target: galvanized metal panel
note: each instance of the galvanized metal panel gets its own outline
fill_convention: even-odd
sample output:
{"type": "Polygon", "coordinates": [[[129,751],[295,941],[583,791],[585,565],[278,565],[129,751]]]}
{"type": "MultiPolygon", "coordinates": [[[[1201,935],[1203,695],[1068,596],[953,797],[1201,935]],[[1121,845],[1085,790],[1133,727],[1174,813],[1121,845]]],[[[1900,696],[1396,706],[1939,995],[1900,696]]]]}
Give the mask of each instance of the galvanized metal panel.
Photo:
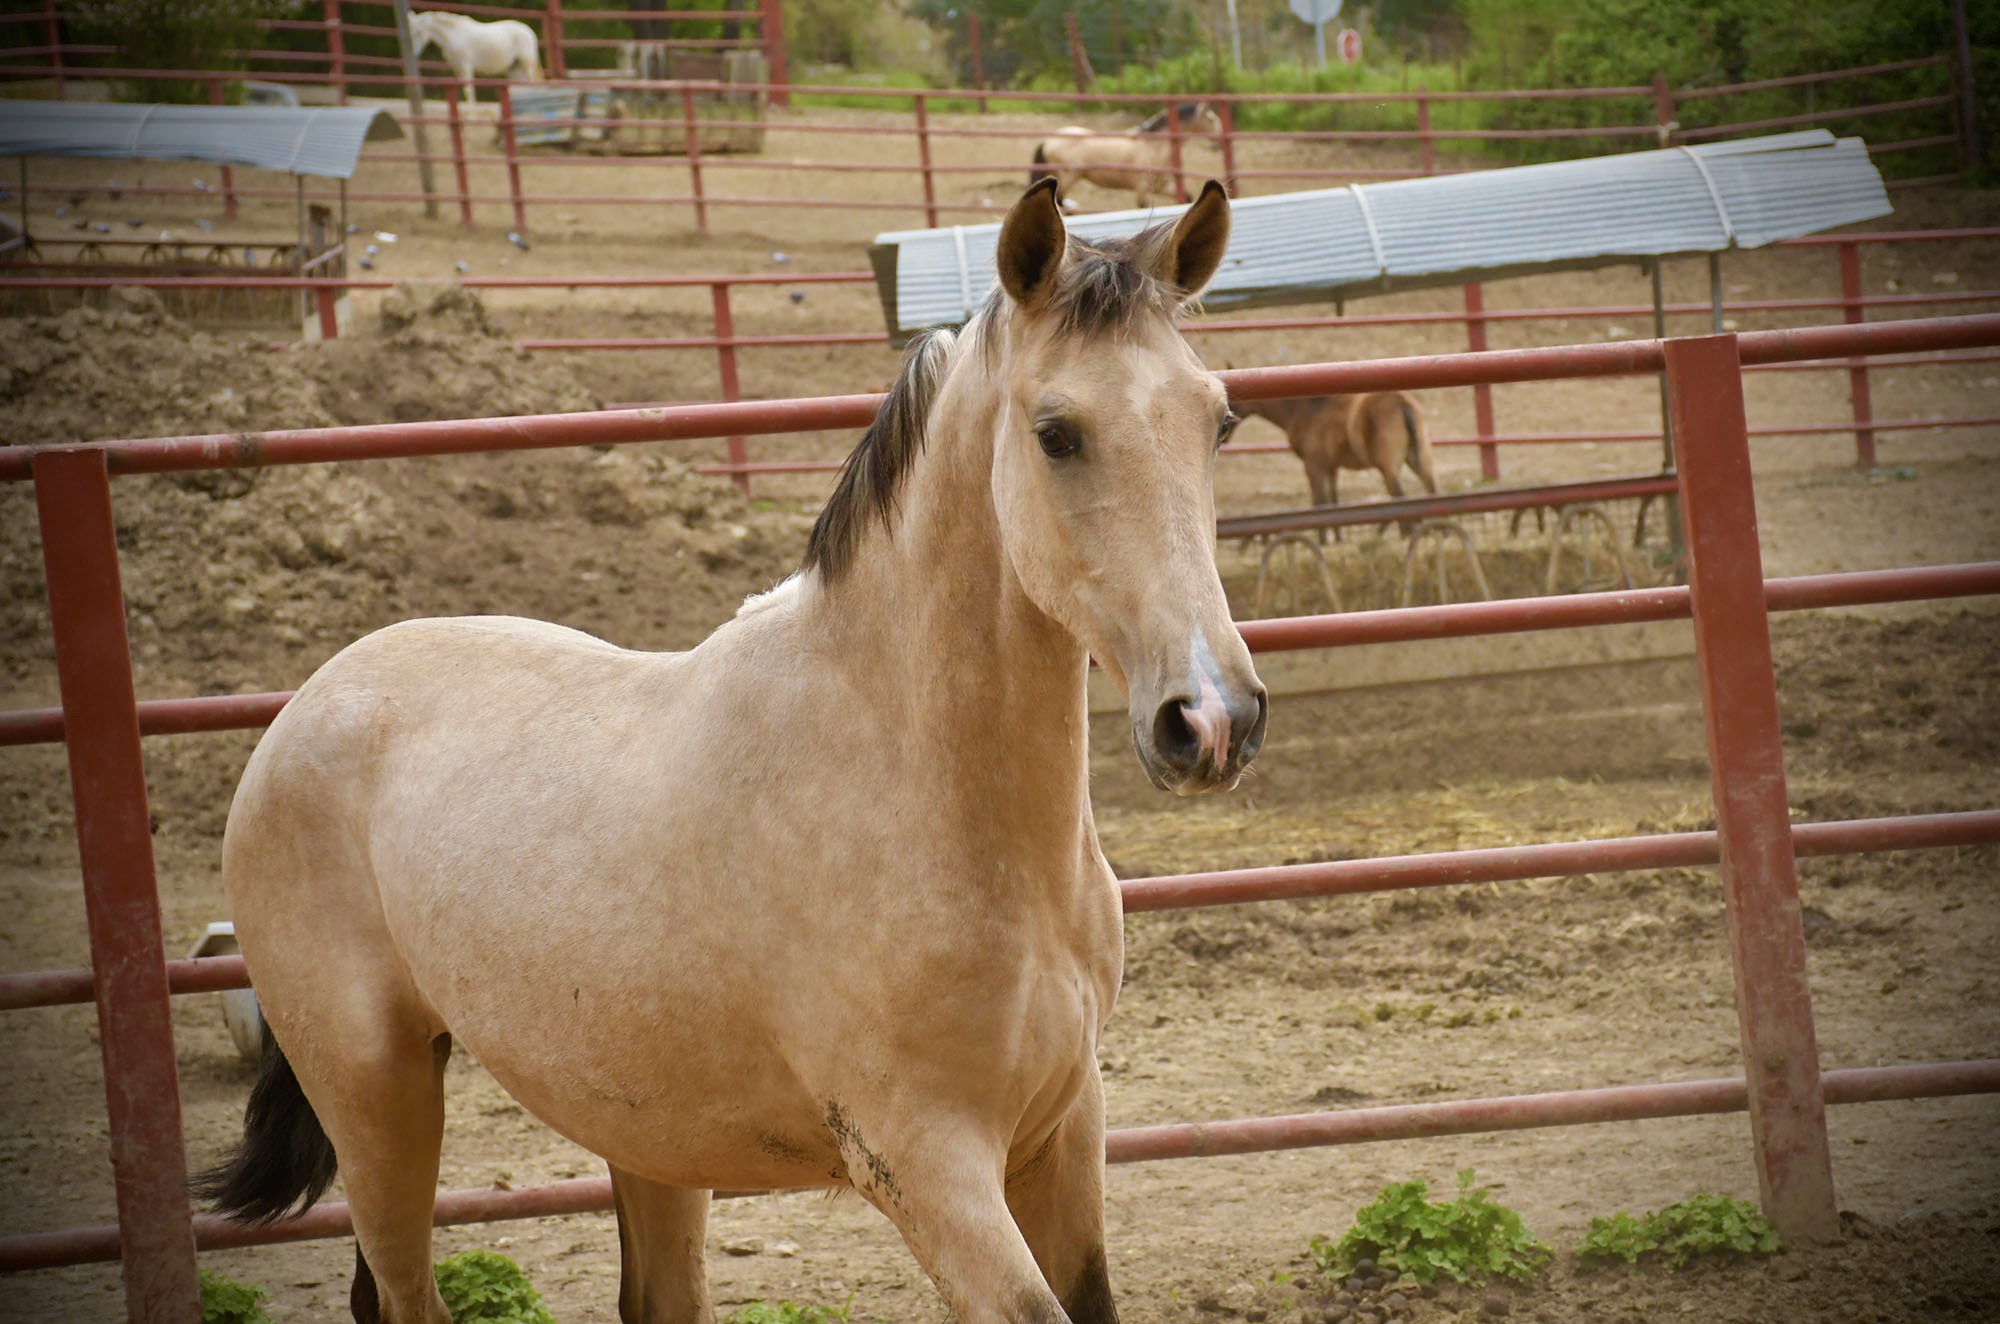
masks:
{"type": "MultiPolygon", "coordinates": [[[[1811,130],[1751,140],[1237,200],[1229,254],[1202,301],[1214,310],[1329,299],[1537,271],[1752,247],[1890,213],[1886,191],[1861,142],[1811,130]]],[[[999,226],[989,225],[881,234],[876,248],[894,256],[877,267],[894,273],[894,292],[884,289],[884,305],[895,310],[891,334],[966,320],[988,294],[999,226]]],[[[1085,238],[1122,237],[1181,213],[1174,207],[1099,214],[1070,221],[1071,231],[1085,238]]]]}
{"type": "Polygon", "coordinates": [[[0,156],[84,157],[120,160],[188,160],[279,170],[322,177],[351,178],[364,141],[401,137],[401,130],[387,110],[358,107],[281,108],[277,107],[144,105],[0,100],[0,156]]]}

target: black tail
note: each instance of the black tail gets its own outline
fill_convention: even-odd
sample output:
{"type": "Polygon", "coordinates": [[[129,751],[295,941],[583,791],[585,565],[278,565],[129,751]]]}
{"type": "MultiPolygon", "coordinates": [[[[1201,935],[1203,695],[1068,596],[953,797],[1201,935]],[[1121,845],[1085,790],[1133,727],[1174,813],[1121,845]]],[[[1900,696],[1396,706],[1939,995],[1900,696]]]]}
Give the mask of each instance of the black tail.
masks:
{"type": "Polygon", "coordinates": [[[268,1223],[311,1207],[324,1193],[336,1175],[336,1154],[281,1048],[266,1027],[259,1074],[246,1107],[243,1143],[227,1161],[194,1177],[190,1188],[217,1211],[244,1222],[268,1223]]]}
{"type": "Polygon", "coordinates": [[[1408,444],[1406,450],[1405,463],[1412,471],[1422,475],[1419,466],[1421,439],[1418,420],[1412,404],[1406,397],[1399,400],[1399,407],[1407,432],[1408,444]]]}
{"type": "MultiPolygon", "coordinates": [[[[1039,169],[1031,171],[1029,182],[1030,187],[1044,179],[1053,177],[1053,172],[1039,169]]],[[[1037,167],[1047,164],[1042,144],[1037,143],[1032,161],[1037,167]]]]}

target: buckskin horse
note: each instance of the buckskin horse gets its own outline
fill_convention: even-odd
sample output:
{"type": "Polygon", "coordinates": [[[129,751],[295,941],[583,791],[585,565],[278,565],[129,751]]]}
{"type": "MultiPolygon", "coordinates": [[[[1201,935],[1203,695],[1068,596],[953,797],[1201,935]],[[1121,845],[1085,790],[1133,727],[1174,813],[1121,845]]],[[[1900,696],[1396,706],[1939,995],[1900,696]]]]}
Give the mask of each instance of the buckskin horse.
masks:
{"type": "Polygon", "coordinates": [[[1187,795],[1232,787],[1264,740],[1266,697],[1228,610],[1214,562],[1214,454],[1233,423],[1224,389],[1183,340],[1175,318],[1217,269],[1229,237],[1229,202],[1213,181],[1178,221],[1095,246],[1067,236],[1053,185],[1031,187],[1003,222],[996,291],[961,333],[934,331],[916,343],[811,531],[801,570],[684,654],[637,653],[555,624],[496,616],[407,621],[364,637],[321,667],[278,715],[247,765],[227,822],[222,877],[271,1035],[239,1148],[198,1189],[238,1219],[280,1219],[343,1175],[358,1248],[352,1312],[367,1324],[447,1324],[430,1263],[448,1052],[461,1042],[526,1109],[609,1163],[622,1247],[621,1317],[631,1324],[711,1324],[702,1250],[710,1190],[850,1186],[885,1214],[963,1324],[1112,1324],[1103,1221],[1104,1102],[1095,1049],[1122,977],[1120,891],[1096,839],[1088,791],[1086,675],[1093,657],[1124,695],[1137,759],[1159,788],[1187,795]]]}

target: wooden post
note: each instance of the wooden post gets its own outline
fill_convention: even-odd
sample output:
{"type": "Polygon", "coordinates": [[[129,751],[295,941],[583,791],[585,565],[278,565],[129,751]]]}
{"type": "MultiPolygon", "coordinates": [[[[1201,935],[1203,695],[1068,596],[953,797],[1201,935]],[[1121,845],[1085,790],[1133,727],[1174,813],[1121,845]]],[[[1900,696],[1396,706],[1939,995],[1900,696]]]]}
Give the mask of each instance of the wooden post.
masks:
{"type": "Polygon", "coordinates": [[[686,158],[689,171],[695,221],[698,233],[705,235],[709,233],[701,170],[701,154],[700,129],[692,85],[682,84],[681,97],[686,145],[686,158]]]}
{"type": "Polygon", "coordinates": [[[458,99],[454,92],[446,98],[448,124],[452,150],[455,178],[463,228],[472,228],[475,223],[470,189],[468,164],[463,121],[458,99]]]}
{"type": "Polygon", "coordinates": [[[135,1324],[198,1324],[202,1320],[167,974],[133,675],[106,458],[103,450],[47,448],[31,457],[82,875],[82,891],[93,966],[127,1318],[135,1324]]]}
{"type": "Polygon", "coordinates": [[[1189,201],[1184,174],[1181,141],[1179,103],[1176,98],[1168,97],[1166,104],[1169,162],[1175,199],[1179,203],[1185,203],[1189,201]]]}
{"type": "Polygon", "coordinates": [[[1435,162],[1430,105],[1426,88],[1419,86],[1417,90],[1417,125],[1422,173],[1427,176],[1435,174],[1435,162]]]}
{"type": "Polygon", "coordinates": [[[924,92],[914,92],[915,120],[920,159],[920,167],[927,226],[937,228],[940,224],[936,199],[931,146],[928,130],[927,98],[924,92]]]}
{"type": "Polygon", "coordinates": [[[1096,82],[1086,49],[1081,38],[1079,20],[1075,11],[1071,10],[1064,13],[1064,24],[1074,79],[1079,93],[1088,93],[1096,90],[1096,82]]]}
{"type": "Polygon", "coordinates": [[[43,0],[44,25],[47,43],[50,49],[51,74],[59,98],[66,83],[62,58],[62,37],[61,18],[57,0],[43,0]]]}
{"type": "Polygon", "coordinates": [[[345,106],[349,99],[345,66],[344,35],[340,0],[324,0],[323,11],[330,74],[338,103],[345,106]]]}
{"type": "MultiPolygon", "coordinates": [[[[738,401],[740,394],[734,341],[734,329],[727,282],[716,282],[711,285],[714,322],[716,335],[722,399],[727,402],[738,401]]],[[[739,470],[748,461],[745,438],[739,435],[727,438],[728,463],[737,469],[731,476],[745,497],[751,495],[750,475],[739,470]]]]}
{"type": "MultiPolygon", "coordinates": [[[[424,93],[419,71],[419,62],[410,27],[409,0],[393,0],[407,99],[411,116],[411,128],[418,164],[421,188],[425,196],[425,216],[433,219],[438,216],[435,185],[428,141],[424,93]]],[[[456,86],[448,84],[447,95],[455,99],[460,93],[456,86]]]]}
{"type": "Polygon", "coordinates": [[[1675,101],[1665,73],[1655,73],[1653,80],[1655,111],[1655,127],[1659,148],[1671,147],[1678,126],[1675,101]]]}
{"type": "MultiPolygon", "coordinates": [[[[219,167],[221,185],[224,201],[225,219],[236,220],[239,214],[238,199],[235,191],[233,167],[225,164],[219,167]]],[[[226,102],[221,78],[210,78],[207,83],[208,99],[211,105],[220,106],[226,102]]]]}
{"type": "MultiPolygon", "coordinates": [[[[1850,397],[1858,467],[1873,468],[1877,463],[1874,431],[1872,427],[1872,406],[1870,378],[1865,358],[1857,357],[1849,360],[1850,397]]],[[[1842,242],[1839,247],[1842,284],[1844,320],[1852,325],[1866,321],[1866,311],[1861,302],[1863,291],[1858,245],[1852,242],[1842,242]]]]}
{"type": "MultiPolygon", "coordinates": [[[[973,86],[976,91],[983,93],[986,87],[981,27],[978,12],[967,9],[967,29],[973,86]]],[[[988,111],[988,99],[982,95],[977,98],[977,109],[981,114],[988,111]]]]}
{"type": "Polygon", "coordinates": [[[1235,164],[1233,138],[1233,100],[1223,99],[1215,103],[1221,128],[1219,142],[1222,161],[1223,181],[1226,190],[1233,199],[1241,194],[1235,174],[1235,164]]]}
{"type": "Polygon", "coordinates": [[[497,88],[502,142],[509,182],[509,189],[516,231],[526,234],[525,207],[515,121],[509,84],[503,81],[497,88]]]}
{"type": "Polygon", "coordinates": [[[1965,0],[1951,0],[1954,47],[1960,130],[1959,154],[1962,170],[1969,171],[1983,163],[1982,146],[1965,0]]]}
{"type": "Polygon", "coordinates": [[[1839,1233],[1788,801],[1737,341],[1726,335],[1671,340],[1663,347],[1682,462],[1679,472],[1693,619],[1754,1153],[1764,1211],[1790,1246],[1835,1241],[1839,1233]]]}
{"type": "Polygon", "coordinates": [[[774,107],[784,108],[789,106],[788,76],[781,0],[759,0],[760,20],[760,36],[769,69],[771,85],[769,104],[774,107]]]}
{"type": "Polygon", "coordinates": [[[564,47],[564,34],[562,0],[547,0],[545,13],[543,37],[547,52],[546,66],[550,77],[559,80],[567,77],[564,47]]]}
{"type": "MultiPolygon", "coordinates": [[[[1480,439],[1479,452],[1482,480],[1493,481],[1501,477],[1496,442],[1489,440],[1496,435],[1491,384],[1481,383],[1474,386],[1476,433],[1480,439]]],[[[1463,288],[1464,305],[1467,313],[1467,330],[1468,350],[1480,353],[1488,348],[1485,319],[1483,315],[1483,286],[1478,282],[1467,282],[1463,288]]]]}

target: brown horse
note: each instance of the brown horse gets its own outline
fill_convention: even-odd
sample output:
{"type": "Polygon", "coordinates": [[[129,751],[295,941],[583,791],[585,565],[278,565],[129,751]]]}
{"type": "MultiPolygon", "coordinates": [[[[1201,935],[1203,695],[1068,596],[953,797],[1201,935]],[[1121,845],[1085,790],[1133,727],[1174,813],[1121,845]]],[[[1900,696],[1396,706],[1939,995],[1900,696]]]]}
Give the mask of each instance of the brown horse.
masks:
{"type": "Polygon", "coordinates": [[[1133,129],[1117,134],[1101,134],[1075,125],[1062,128],[1036,146],[1030,184],[1054,178],[1060,195],[1066,199],[1078,179],[1106,188],[1134,190],[1139,208],[1149,207],[1155,196],[1171,197],[1174,191],[1171,138],[1219,140],[1222,130],[1220,118],[1208,102],[1180,103],[1175,108],[1179,123],[1176,134],[1169,135],[1169,110],[1160,111],[1133,129]]]}
{"type": "Polygon", "coordinates": [[[1340,469],[1379,471],[1391,498],[1405,495],[1399,474],[1407,463],[1430,493],[1437,493],[1431,449],[1420,406],[1401,391],[1380,392],[1237,403],[1235,407],[1243,414],[1264,417],[1280,427],[1304,465],[1314,505],[1337,505],[1337,476],[1340,469]]]}
{"type": "Polygon", "coordinates": [[[713,1324],[702,1250],[710,1190],[850,1186],[887,1216],[963,1324],[1115,1324],[1103,1226],[1104,1105],[1096,1049],[1122,977],[1121,896],[1091,818],[1087,683],[1092,657],[1126,696],[1138,760],[1158,786],[1185,795],[1232,787],[1262,743],[1267,704],[1214,566],[1213,456],[1232,423],[1223,386],[1183,340],[1175,319],[1220,265],[1231,227],[1226,195],[1213,181],[1178,221],[1094,246],[1067,237],[1053,186],[1032,187],[1001,226],[997,291],[964,330],[920,339],[813,528],[802,569],[685,654],[637,653],[554,624],[500,617],[408,621],[367,636],[322,666],[278,716],[249,761],[227,822],[221,873],[271,1036],[238,1156],[202,1184],[222,1210],[274,1220],[344,1176],[359,1254],[352,1308],[364,1324],[449,1324],[430,1264],[447,1053],[459,1041],[536,1117],[609,1161],[622,1241],[621,1317],[630,1324],[713,1324]]]}

